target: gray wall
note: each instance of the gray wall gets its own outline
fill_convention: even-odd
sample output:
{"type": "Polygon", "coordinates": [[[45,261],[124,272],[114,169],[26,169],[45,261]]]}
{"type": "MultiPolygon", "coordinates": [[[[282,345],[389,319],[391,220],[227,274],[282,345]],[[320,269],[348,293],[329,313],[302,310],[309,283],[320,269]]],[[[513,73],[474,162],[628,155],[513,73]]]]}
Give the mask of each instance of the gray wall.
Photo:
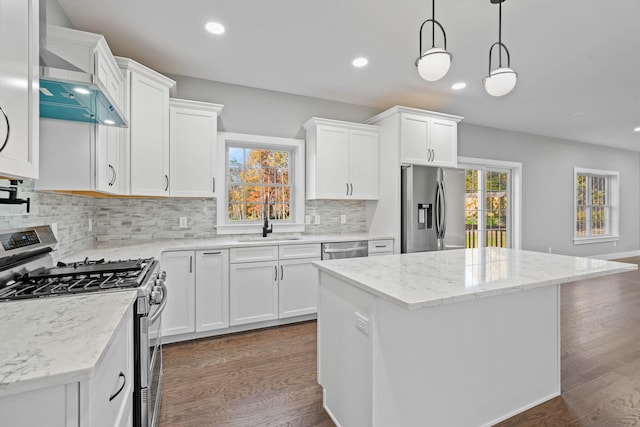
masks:
{"type": "Polygon", "coordinates": [[[638,223],[640,216],[639,188],[640,178],[640,153],[502,130],[469,124],[462,122],[459,127],[458,138],[458,155],[462,156],[521,162],[523,166],[522,179],[522,248],[546,252],[551,245],[553,253],[587,256],[634,251],[640,249],[640,227],[638,223]],[[615,247],[612,242],[580,245],[573,245],[573,171],[573,167],[578,167],[618,171],[620,175],[620,240],[615,247]]]}

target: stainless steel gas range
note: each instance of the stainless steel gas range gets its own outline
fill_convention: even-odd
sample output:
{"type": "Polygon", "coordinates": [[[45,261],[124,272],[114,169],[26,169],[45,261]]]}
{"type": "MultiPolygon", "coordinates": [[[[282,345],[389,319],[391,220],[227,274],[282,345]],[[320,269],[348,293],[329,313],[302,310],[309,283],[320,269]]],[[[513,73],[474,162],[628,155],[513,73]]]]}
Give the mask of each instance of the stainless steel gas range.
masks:
{"type": "Polygon", "coordinates": [[[109,261],[84,259],[75,262],[54,264],[55,249],[57,242],[50,226],[39,226],[0,232],[0,301],[12,301],[33,298],[57,297],[92,292],[111,292],[128,289],[136,289],[138,294],[134,309],[134,394],[133,425],[137,427],[156,427],[158,420],[162,382],[162,355],[161,314],[167,302],[167,291],[164,281],[166,274],[159,270],[159,261],[153,258],[109,261]]]}

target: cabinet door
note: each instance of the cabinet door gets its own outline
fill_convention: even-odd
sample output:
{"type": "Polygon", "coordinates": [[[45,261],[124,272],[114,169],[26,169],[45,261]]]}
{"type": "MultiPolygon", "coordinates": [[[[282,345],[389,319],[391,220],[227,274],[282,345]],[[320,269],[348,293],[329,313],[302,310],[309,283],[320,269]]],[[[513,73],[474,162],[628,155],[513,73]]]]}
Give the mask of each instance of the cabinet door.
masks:
{"type": "Polygon", "coordinates": [[[175,251],[173,252],[165,252],[162,256],[162,269],[167,272],[166,283],[168,294],[168,301],[162,315],[162,332],[164,336],[169,336],[179,334],[195,332],[195,285],[194,262],[194,252],[190,251],[175,251]]]}
{"type": "Polygon", "coordinates": [[[217,112],[179,107],[170,107],[170,190],[171,196],[198,197],[214,197],[215,158],[217,131],[217,112]]]}
{"type": "Polygon", "coordinates": [[[131,154],[131,195],[168,196],[169,194],[169,93],[169,88],[151,79],[133,71],[131,75],[130,100],[130,114],[129,118],[131,154]]]}
{"type": "Polygon", "coordinates": [[[378,160],[378,133],[358,130],[351,130],[349,133],[349,171],[350,197],[360,199],[378,199],[378,194],[379,165],[378,160]]]}
{"type": "Polygon", "coordinates": [[[457,123],[453,121],[440,119],[432,119],[430,130],[430,145],[434,154],[432,164],[442,166],[457,167],[457,123]]]}
{"type": "Polygon", "coordinates": [[[229,249],[221,250],[197,251],[196,256],[195,328],[196,332],[225,328],[229,326],[229,249]]]}
{"type": "Polygon", "coordinates": [[[316,179],[316,193],[319,198],[344,199],[348,198],[349,166],[349,129],[324,126],[317,126],[317,132],[316,165],[317,170],[316,179]]]}
{"type": "Polygon", "coordinates": [[[318,300],[319,271],[312,265],[313,261],[321,259],[319,257],[314,259],[304,259],[280,260],[279,304],[279,318],[284,318],[308,314],[316,313],[318,300]]]}
{"type": "Polygon", "coordinates": [[[110,126],[96,125],[96,133],[96,189],[102,192],[120,194],[120,148],[120,128],[110,126]]]}
{"type": "Polygon", "coordinates": [[[4,1],[0,3],[0,106],[2,110],[0,114],[0,174],[28,178],[38,178],[39,145],[38,140],[39,120],[38,29],[38,2],[34,0],[4,1]]]}
{"type": "Polygon", "coordinates": [[[408,164],[428,164],[428,140],[430,123],[429,118],[417,115],[409,114],[403,114],[401,117],[401,163],[408,164]]]}
{"type": "Polygon", "coordinates": [[[276,319],[278,318],[278,263],[273,261],[230,264],[230,322],[231,326],[276,319]]]}

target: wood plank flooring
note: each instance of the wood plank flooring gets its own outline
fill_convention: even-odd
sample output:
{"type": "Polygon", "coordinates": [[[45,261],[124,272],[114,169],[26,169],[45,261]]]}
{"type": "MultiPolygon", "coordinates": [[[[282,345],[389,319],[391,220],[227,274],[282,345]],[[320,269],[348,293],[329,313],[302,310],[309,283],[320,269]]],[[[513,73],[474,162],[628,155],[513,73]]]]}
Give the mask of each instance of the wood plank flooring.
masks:
{"type": "MultiPolygon", "coordinates": [[[[164,346],[164,388],[159,423],[161,427],[247,427],[252,426],[335,427],[322,408],[322,392],[316,381],[316,322],[308,322],[288,326],[164,346]]],[[[640,271],[562,285],[562,395],[499,424],[500,427],[607,427],[640,426],[640,271]]],[[[639,257],[623,261],[640,263],[639,257]]]]}

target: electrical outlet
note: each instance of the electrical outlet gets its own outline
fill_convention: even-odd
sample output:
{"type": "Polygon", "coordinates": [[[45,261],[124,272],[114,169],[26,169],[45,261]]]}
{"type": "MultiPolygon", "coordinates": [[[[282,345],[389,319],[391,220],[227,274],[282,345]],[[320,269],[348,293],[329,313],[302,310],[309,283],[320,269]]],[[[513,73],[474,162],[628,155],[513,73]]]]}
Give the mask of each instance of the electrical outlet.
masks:
{"type": "Polygon", "coordinates": [[[552,248],[550,245],[548,248],[548,253],[552,253],[552,248]]]}
{"type": "Polygon", "coordinates": [[[179,217],[179,222],[180,228],[187,228],[188,226],[187,217],[179,217]]]}
{"type": "Polygon", "coordinates": [[[88,230],[90,233],[93,229],[93,221],[94,220],[90,219],[88,221],[88,230]]]}
{"type": "Polygon", "coordinates": [[[340,224],[346,224],[346,215],[342,214],[341,216],[340,214],[340,224]]]}
{"type": "Polygon", "coordinates": [[[320,215],[315,215],[315,224],[317,225],[321,223],[320,215]]]}
{"type": "Polygon", "coordinates": [[[305,224],[311,224],[311,215],[305,215],[305,224]]]}
{"type": "Polygon", "coordinates": [[[357,312],[355,312],[355,327],[366,335],[369,335],[369,319],[361,314],[357,312]]]}
{"type": "Polygon", "coordinates": [[[615,247],[617,246],[617,242],[615,240],[613,243],[614,248],[615,247]]]}

